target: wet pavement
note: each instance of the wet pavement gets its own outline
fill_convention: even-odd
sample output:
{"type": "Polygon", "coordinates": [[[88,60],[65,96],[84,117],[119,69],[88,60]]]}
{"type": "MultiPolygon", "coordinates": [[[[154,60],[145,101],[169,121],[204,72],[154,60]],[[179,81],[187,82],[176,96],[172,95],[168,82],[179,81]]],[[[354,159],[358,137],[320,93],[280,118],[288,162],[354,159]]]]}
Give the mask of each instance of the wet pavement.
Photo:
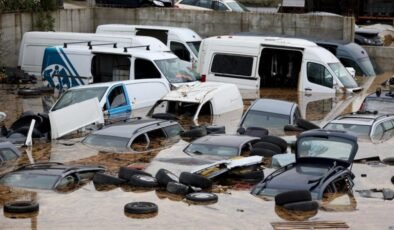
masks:
{"type": "MultiPolygon", "coordinates": [[[[214,192],[219,196],[219,202],[208,205],[194,205],[186,203],[182,198],[159,191],[142,191],[126,187],[101,189],[90,182],[74,191],[60,193],[52,191],[30,191],[0,186],[0,208],[6,202],[17,200],[36,200],[40,205],[40,212],[27,216],[10,216],[0,211],[0,229],[127,229],[239,229],[272,229],[271,222],[283,222],[292,217],[290,214],[277,213],[274,202],[255,197],[249,193],[250,186],[239,184],[233,187],[215,187],[214,192]],[[160,208],[157,215],[140,218],[125,215],[123,209],[125,204],[137,201],[147,201],[156,203],[160,208]]],[[[160,168],[166,168],[178,174],[182,171],[193,169],[190,158],[181,151],[188,144],[184,139],[166,149],[144,153],[114,153],[101,151],[81,144],[78,139],[48,142],[42,141],[34,143],[33,158],[37,161],[53,161],[69,163],[98,164],[105,166],[115,176],[120,166],[135,164],[147,166],[146,170],[154,174],[160,168]]],[[[363,198],[355,191],[353,196],[336,194],[328,197],[321,202],[321,207],[316,215],[311,215],[309,221],[343,221],[352,229],[394,229],[394,221],[387,215],[394,212],[394,202],[376,198],[363,198]]],[[[353,111],[360,106],[362,95],[374,91],[379,84],[393,74],[389,73],[376,77],[365,92],[350,97],[319,95],[305,95],[286,89],[262,89],[260,96],[287,100],[298,102],[302,113],[307,119],[322,122],[341,113],[353,111]]],[[[394,188],[389,179],[394,175],[394,166],[382,164],[364,164],[356,163],[352,170],[356,177],[354,189],[385,188],[394,188]]],[[[41,100],[36,98],[23,98],[16,95],[15,86],[4,85],[0,86],[0,111],[6,112],[8,116],[4,125],[8,126],[25,110],[42,111],[41,100]]],[[[226,130],[233,132],[238,124],[237,119],[219,119],[204,118],[199,123],[215,123],[226,126],[226,130]]],[[[15,163],[15,167],[28,162],[26,154],[15,163]]],[[[188,121],[180,121],[185,127],[192,124],[188,121]]],[[[273,169],[267,168],[264,175],[268,175],[273,169]]],[[[251,103],[246,101],[245,108],[251,103]]]]}

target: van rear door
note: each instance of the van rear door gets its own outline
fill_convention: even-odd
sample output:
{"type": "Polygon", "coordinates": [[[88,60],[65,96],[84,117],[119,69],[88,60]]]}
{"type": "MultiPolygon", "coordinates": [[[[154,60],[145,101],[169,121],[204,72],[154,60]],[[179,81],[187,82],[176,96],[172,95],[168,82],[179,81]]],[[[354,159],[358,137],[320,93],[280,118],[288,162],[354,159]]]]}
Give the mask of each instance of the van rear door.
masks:
{"type": "Polygon", "coordinates": [[[257,56],[245,55],[231,54],[221,53],[217,53],[212,56],[208,74],[209,76],[209,81],[223,82],[236,84],[240,90],[243,98],[254,98],[259,95],[260,82],[260,78],[257,74],[255,68],[256,70],[257,56]]]}

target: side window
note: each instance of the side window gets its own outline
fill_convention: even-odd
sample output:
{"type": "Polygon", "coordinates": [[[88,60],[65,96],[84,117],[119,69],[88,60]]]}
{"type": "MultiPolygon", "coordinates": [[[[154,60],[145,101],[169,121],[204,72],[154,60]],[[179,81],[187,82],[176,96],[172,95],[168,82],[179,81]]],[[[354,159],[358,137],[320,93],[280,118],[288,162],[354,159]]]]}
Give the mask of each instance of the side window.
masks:
{"type": "Polygon", "coordinates": [[[377,126],[376,127],[372,134],[372,139],[377,140],[381,140],[383,138],[384,130],[383,124],[382,123],[377,126]]]}
{"type": "Polygon", "coordinates": [[[0,160],[1,158],[5,161],[12,160],[18,158],[18,155],[16,154],[12,151],[8,149],[1,149],[0,152],[0,160]]]}
{"type": "Polygon", "coordinates": [[[177,125],[173,125],[166,127],[163,128],[164,132],[166,133],[168,138],[178,136],[180,132],[183,129],[179,126],[181,125],[175,124],[177,125]]]}
{"type": "Polygon", "coordinates": [[[323,65],[315,63],[309,62],[307,65],[307,76],[309,81],[316,84],[331,88],[333,88],[333,77],[330,73],[323,65]]]}
{"type": "Polygon", "coordinates": [[[127,103],[123,88],[123,86],[117,86],[111,91],[108,97],[108,101],[110,106],[110,108],[116,108],[122,106],[127,105],[127,103]]]}
{"type": "Polygon", "coordinates": [[[228,11],[228,8],[222,3],[218,1],[213,1],[213,8],[214,10],[223,11],[228,11]]]}
{"type": "Polygon", "coordinates": [[[176,42],[171,42],[170,44],[170,48],[172,52],[182,60],[190,62],[190,53],[187,49],[182,43],[176,42]]]}
{"type": "Polygon", "coordinates": [[[144,79],[161,78],[161,74],[160,73],[157,69],[156,67],[151,61],[142,59],[136,59],[134,65],[134,79],[144,79]]]}
{"type": "Polygon", "coordinates": [[[225,74],[241,76],[249,77],[252,73],[253,61],[254,60],[252,56],[240,56],[234,55],[220,54],[216,54],[213,59],[211,67],[211,72],[214,73],[225,74]]]}

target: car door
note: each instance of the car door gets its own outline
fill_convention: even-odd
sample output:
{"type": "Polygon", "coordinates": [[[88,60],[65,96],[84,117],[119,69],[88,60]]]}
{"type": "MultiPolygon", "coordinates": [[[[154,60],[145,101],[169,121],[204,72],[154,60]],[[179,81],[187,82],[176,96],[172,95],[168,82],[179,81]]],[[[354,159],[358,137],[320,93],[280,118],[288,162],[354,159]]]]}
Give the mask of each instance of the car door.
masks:
{"type": "Polygon", "coordinates": [[[131,109],[131,104],[128,98],[127,91],[124,85],[122,83],[121,85],[117,85],[112,87],[107,95],[106,106],[105,104],[105,109],[107,112],[109,121],[123,120],[128,118],[130,117],[132,108],[131,109]]]}
{"type": "Polygon", "coordinates": [[[336,79],[334,78],[334,74],[330,72],[328,68],[323,65],[319,63],[313,62],[302,63],[306,66],[300,71],[306,71],[306,79],[304,74],[300,74],[302,84],[301,85],[300,91],[308,92],[313,93],[311,92],[328,93],[334,93],[337,91],[334,88],[336,84],[336,79]]]}

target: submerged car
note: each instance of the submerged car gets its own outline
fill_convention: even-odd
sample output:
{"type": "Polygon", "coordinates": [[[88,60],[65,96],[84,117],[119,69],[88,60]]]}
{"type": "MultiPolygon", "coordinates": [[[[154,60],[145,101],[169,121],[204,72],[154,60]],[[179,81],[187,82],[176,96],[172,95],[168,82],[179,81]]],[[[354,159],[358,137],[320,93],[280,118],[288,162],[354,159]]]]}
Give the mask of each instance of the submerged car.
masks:
{"type": "Polygon", "coordinates": [[[394,93],[388,90],[378,90],[374,93],[372,93],[367,96],[364,100],[359,110],[362,112],[371,111],[379,111],[379,114],[394,114],[394,93]]]}
{"type": "Polygon", "coordinates": [[[93,178],[94,174],[97,172],[105,172],[104,168],[99,166],[65,165],[61,163],[53,162],[46,162],[42,163],[37,163],[23,166],[11,172],[5,174],[0,177],[0,184],[15,187],[34,189],[65,191],[73,190],[93,178]]]}
{"type": "Polygon", "coordinates": [[[15,145],[9,142],[3,142],[1,143],[0,144],[0,166],[1,166],[9,161],[11,161],[19,158],[20,156],[21,158],[21,152],[17,149],[15,145]]]}
{"type": "Polygon", "coordinates": [[[345,132],[322,130],[312,130],[301,133],[297,140],[295,153],[296,162],[287,165],[275,171],[258,184],[252,189],[251,193],[255,195],[262,196],[273,197],[280,193],[295,190],[307,190],[311,192],[313,199],[322,199],[324,193],[350,192],[354,184],[352,180],[354,176],[350,169],[358,149],[357,139],[358,138],[345,132]]]}
{"type": "Polygon", "coordinates": [[[89,134],[82,142],[85,144],[105,149],[110,149],[119,152],[124,152],[137,151],[137,152],[150,150],[162,147],[160,141],[179,140],[179,134],[183,129],[178,122],[158,119],[145,119],[137,118],[125,123],[115,124],[89,134]]]}
{"type": "Polygon", "coordinates": [[[247,156],[249,155],[253,145],[261,139],[256,137],[241,135],[212,134],[211,135],[207,135],[197,139],[190,143],[184,150],[184,152],[190,155],[197,156],[201,155],[209,158],[218,159],[227,159],[238,156],[247,156]]]}

